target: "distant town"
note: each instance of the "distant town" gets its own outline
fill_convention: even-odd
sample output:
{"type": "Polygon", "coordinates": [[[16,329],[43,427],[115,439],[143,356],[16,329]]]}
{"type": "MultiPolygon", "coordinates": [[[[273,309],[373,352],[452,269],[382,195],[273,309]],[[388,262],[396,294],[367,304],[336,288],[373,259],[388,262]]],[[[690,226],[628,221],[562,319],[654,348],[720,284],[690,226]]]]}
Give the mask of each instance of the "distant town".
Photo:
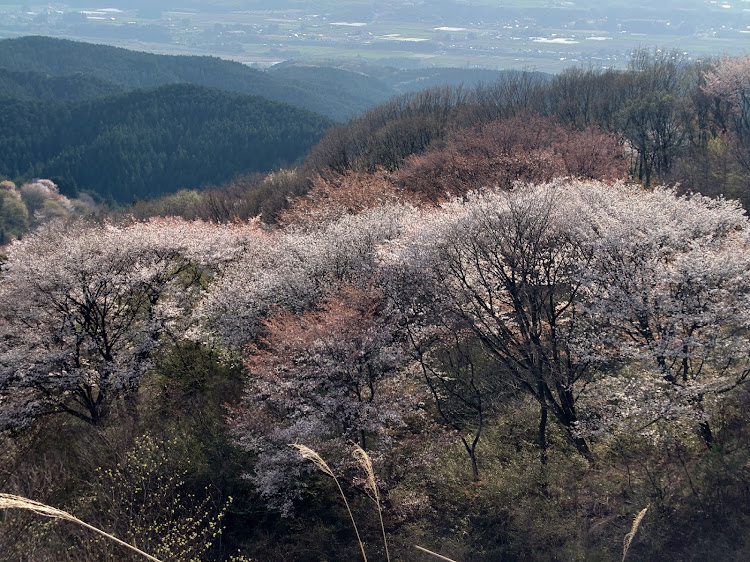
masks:
{"type": "Polygon", "coordinates": [[[624,68],[631,50],[645,46],[678,50],[691,59],[745,52],[750,44],[750,0],[722,2],[718,0],[668,0],[657,5],[615,1],[606,5],[590,0],[574,2],[521,0],[494,2],[445,0],[432,2],[336,2],[268,1],[169,2],[147,2],[132,0],[112,4],[18,3],[14,0],[0,0],[0,38],[34,34],[70,38],[160,53],[213,55],[263,67],[287,60],[318,60],[359,58],[401,68],[438,67],[460,67],[499,69],[512,68],[556,72],[570,65],[588,64],[624,68]]]}

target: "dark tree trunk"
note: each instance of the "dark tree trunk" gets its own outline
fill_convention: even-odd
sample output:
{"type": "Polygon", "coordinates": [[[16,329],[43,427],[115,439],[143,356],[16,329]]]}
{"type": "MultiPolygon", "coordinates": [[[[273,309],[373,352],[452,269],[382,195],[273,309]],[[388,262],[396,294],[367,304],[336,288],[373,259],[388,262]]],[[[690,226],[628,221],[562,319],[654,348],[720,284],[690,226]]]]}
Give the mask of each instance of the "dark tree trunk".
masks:
{"type": "Polygon", "coordinates": [[[540,461],[543,468],[547,463],[547,450],[548,446],[546,438],[546,429],[548,417],[548,412],[545,406],[541,406],[540,411],[540,418],[538,432],[538,443],[540,451],[540,461]]]}
{"type": "Polygon", "coordinates": [[[710,425],[708,421],[703,421],[699,423],[699,433],[704,442],[704,443],[709,450],[713,449],[714,439],[710,425]]]}

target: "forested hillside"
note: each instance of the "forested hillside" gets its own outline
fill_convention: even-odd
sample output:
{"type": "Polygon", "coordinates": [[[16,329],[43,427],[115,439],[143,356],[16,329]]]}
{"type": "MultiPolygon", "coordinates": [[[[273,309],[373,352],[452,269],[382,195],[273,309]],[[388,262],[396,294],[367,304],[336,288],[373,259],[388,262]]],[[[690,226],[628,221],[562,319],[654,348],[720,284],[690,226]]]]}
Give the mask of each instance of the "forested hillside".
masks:
{"type": "Polygon", "coordinates": [[[318,176],[379,173],[388,183],[436,201],[490,184],[510,188],[514,181],[546,181],[561,175],[603,178],[613,177],[612,163],[646,186],[661,183],[675,185],[680,192],[696,192],[740,200],[746,208],[750,205],[750,146],[746,99],[740,94],[748,81],[741,58],[693,63],[682,58],[678,52],[642,50],[636,53],[628,71],[576,67],[551,78],[538,73],[506,72],[498,81],[469,88],[445,86],[405,94],[371,109],[344,124],[334,125],[310,152],[302,167],[277,175],[269,182],[263,177],[240,177],[225,185],[179,198],[139,205],[135,210],[139,217],[177,212],[186,217],[225,221],[237,216],[247,218],[262,212],[266,221],[285,206],[285,198],[309,191],[318,176]]]}
{"type": "Polygon", "coordinates": [[[104,99],[66,105],[26,101],[0,100],[0,127],[8,132],[0,141],[0,173],[10,177],[46,177],[59,176],[72,179],[79,189],[121,202],[130,203],[135,198],[148,198],[186,188],[197,188],[207,183],[226,181],[236,174],[270,170],[292,163],[304,155],[330,124],[326,118],[298,108],[257,97],[234,94],[198,86],[184,84],[137,91],[104,99]]]}
{"type": "MultiPolygon", "coordinates": [[[[742,560],[750,556],[750,221],[748,217],[750,56],[691,64],[676,53],[640,51],[627,71],[573,69],[550,79],[517,72],[496,83],[468,89],[446,87],[404,95],[329,130],[299,167],[255,174],[201,192],[186,190],[131,206],[126,216],[67,212],[41,222],[45,209],[74,206],[46,180],[32,184],[0,183],[0,215],[38,217],[41,225],[5,248],[0,276],[0,490],[57,506],[163,560],[284,561],[435,560],[424,548],[451,560],[742,560]]],[[[1,509],[0,559],[40,561],[138,560],[119,546],[63,521],[49,521],[30,511],[1,509]]],[[[146,91],[128,94],[154,120],[163,113],[146,91]]],[[[159,90],[178,102],[185,85],[159,90]]]]}
{"type": "MultiPolygon", "coordinates": [[[[309,88],[322,88],[327,91],[339,89],[337,96],[348,94],[360,101],[363,110],[383,102],[396,95],[444,86],[460,86],[470,89],[481,83],[487,84],[497,82],[518,71],[504,71],[474,68],[469,69],[428,67],[417,69],[399,69],[360,60],[354,61],[338,60],[310,62],[290,60],[271,66],[268,70],[269,74],[305,84],[309,88]]],[[[541,73],[531,72],[535,76],[550,78],[552,76],[541,73]]]]}
{"type": "Polygon", "coordinates": [[[49,102],[59,102],[82,101],[94,98],[110,96],[124,91],[123,87],[94,76],[78,73],[68,75],[54,76],[42,72],[22,71],[14,71],[0,68],[0,98],[12,98],[24,100],[35,100],[49,102]]]}
{"type": "MultiPolygon", "coordinates": [[[[17,72],[35,72],[57,77],[81,74],[98,78],[129,90],[178,83],[189,83],[212,87],[228,91],[259,96],[305,108],[338,120],[345,120],[372,105],[371,99],[362,99],[332,85],[322,90],[309,87],[303,79],[290,80],[234,62],[210,57],[157,55],[101,45],[44,37],[23,37],[0,41],[0,68],[17,72]]],[[[357,81],[360,75],[342,71],[345,76],[336,76],[339,81],[357,81]]]]}
{"type": "MultiPolygon", "coordinates": [[[[350,69],[288,63],[266,72],[217,58],[156,55],[105,46],[44,37],[24,37],[0,41],[0,125],[6,133],[0,143],[0,174],[21,184],[39,177],[53,177],[64,194],[74,196],[80,191],[120,204],[182,190],[220,184],[239,174],[272,170],[300,159],[330,124],[323,119],[281,105],[235,94],[249,94],[314,110],[340,121],[356,115],[398,93],[443,81],[473,81],[502,75],[496,72],[451,70],[399,71],[364,63],[350,69]],[[208,86],[222,91],[213,91],[197,86],[208,86]]],[[[270,205],[255,205],[278,211],[287,193],[266,194],[276,201],[270,205]]],[[[298,184],[291,192],[303,192],[307,186],[298,184]]]]}
{"type": "MultiPolygon", "coordinates": [[[[398,94],[435,86],[464,84],[472,86],[479,82],[492,82],[503,76],[503,72],[490,70],[429,68],[418,70],[401,70],[364,62],[355,64],[332,60],[329,66],[291,61],[271,67],[268,71],[261,71],[242,64],[212,57],[158,55],[101,45],[44,37],[23,37],[0,41],[0,70],[32,74],[24,78],[31,83],[25,86],[21,76],[0,78],[0,96],[10,86],[2,86],[7,81],[20,82],[27,95],[32,95],[40,79],[33,74],[38,73],[53,79],[93,80],[89,97],[100,95],[104,83],[126,89],[134,89],[174,83],[192,83],[240,93],[256,95],[302,107],[340,121],[344,121],[398,94]]],[[[57,95],[63,99],[68,95],[64,89],[56,89],[57,95]]]]}

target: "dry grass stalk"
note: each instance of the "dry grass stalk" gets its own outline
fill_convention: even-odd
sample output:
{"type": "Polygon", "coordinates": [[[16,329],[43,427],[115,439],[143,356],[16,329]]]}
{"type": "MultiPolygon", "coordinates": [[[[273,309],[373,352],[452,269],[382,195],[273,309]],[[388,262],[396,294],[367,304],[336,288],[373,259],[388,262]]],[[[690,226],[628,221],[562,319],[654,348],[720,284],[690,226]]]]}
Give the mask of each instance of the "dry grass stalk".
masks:
{"type": "Polygon", "coordinates": [[[348,502],[345,496],[338,480],[333,472],[324,460],[319,454],[310,448],[304,445],[295,443],[289,446],[296,448],[304,459],[312,461],[318,469],[332,478],[336,484],[348,512],[354,529],[364,562],[367,562],[367,559],[364,548],[358,529],[348,502]]]}
{"type": "Polygon", "coordinates": [[[380,502],[380,498],[378,486],[375,477],[372,462],[369,456],[358,444],[354,443],[353,455],[367,476],[365,484],[365,490],[371,494],[371,498],[375,501],[377,507],[385,549],[386,559],[390,562],[390,558],[380,502]]]}
{"type": "Polygon", "coordinates": [[[354,446],[353,455],[367,476],[365,484],[365,490],[370,493],[373,500],[377,502],[379,501],[379,490],[375,478],[371,459],[367,453],[357,443],[353,443],[354,446]]]}
{"type": "Polygon", "coordinates": [[[455,562],[455,561],[449,558],[444,556],[417,545],[414,545],[416,549],[431,555],[439,559],[450,562],[455,562]]]}
{"type": "Polygon", "coordinates": [[[650,506],[650,504],[643,509],[639,512],[635,518],[631,529],[629,533],[625,535],[623,543],[623,554],[622,561],[624,562],[631,544],[641,522],[650,506]]]}
{"type": "Polygon", "coordinates": [[[333,478],[336,479],[335,475],[322,457],[314,450],[304,445],[295,443],[290,445],[298,450],[303,459],[312,461],[321,472],[323,472],[333,478]]]}
{"type": "Polygon", "coordinates": [[[66,512],[38,502],[19,496],[4,493],[0,493],[0,509],[21,509],[28,510],[43,516],[57,519],[61,519],[73,522],[97,533],[141,555],[154,562],[161,562],[160,560],[152,556],[104,531],[86,523],[66,512]]]}

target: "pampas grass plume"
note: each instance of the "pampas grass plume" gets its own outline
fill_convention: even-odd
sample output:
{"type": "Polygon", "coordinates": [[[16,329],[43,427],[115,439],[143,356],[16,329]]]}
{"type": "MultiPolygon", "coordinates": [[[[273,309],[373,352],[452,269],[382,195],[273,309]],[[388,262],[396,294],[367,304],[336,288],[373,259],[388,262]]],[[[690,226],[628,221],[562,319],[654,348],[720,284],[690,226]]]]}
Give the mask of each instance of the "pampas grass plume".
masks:
{"type": "Polygon", "coordinates": [[[631,529],[629,533],[624,537],[623,544],[623,554],[622,561],[624,562],[631,544],[640,524],[646,513],[650,505],[647,505],[644,509],[639,512],[635,518],[631,529]]]}
{"type": "Polygon", "coordinates": [[[353,455],[366,475],[365,486],[365,491],[370,493],[373,500],[376,504],[385,548],[386,560],[390,562],[389,550],[383,521],[379,490],[375,477],[371,459],[367,453],[359,444],[354,443],[353,455]]]}
{"type": "Polygon", "coordinates": [[[298,450],[303,459],[312,461],[319,470],[332,478],[336,484],[350,517],[357,539],[364,562],[367,562],[367,559],[361,538],[349,504],[338,480],[333,472],[323,458],[314,450],[304,445],[297,443],[289,445],[298,450]]]}
{"type": "Polygon", "coordinates": [[[31,511],[42,516],[70,521],[95,532],[145,557],[153,562],[160,562],[160,560],[123,541],[104,531],[86,523],[66,512],[38,502],[19,496],[4,493],[0,493],[0,509],[21,509],[31,511]]]}

